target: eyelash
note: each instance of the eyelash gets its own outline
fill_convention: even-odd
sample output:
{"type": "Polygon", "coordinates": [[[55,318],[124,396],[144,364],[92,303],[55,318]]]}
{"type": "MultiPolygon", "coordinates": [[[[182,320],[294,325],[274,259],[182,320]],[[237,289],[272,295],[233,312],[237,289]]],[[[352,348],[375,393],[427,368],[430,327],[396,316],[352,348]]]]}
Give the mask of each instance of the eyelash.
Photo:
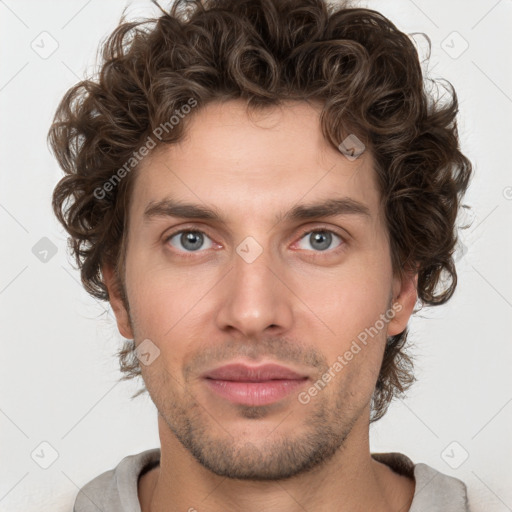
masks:
{"type": "MultiPolygon", "coordinates": [[[[338,237],[341,241],[339,246],[333,249],[329,249],[324,251],[310,251],[314,256],[311,257],[321,256],[325,254],[336,254],[345,249],[347,242],[345,237],[333,230],[326,227],[320,227],[312,229],[305,230],[300,233],[299,240],[301,240],[307,235],[318,233],[330,233],[338,237]]],[[[185,228],[174,232],[165,237],[164,241],[167,245],[171,239],[177,235],[184,233],[199,233],[211,239],[211,238],[206,232],[199,229],[189,228],[185,228]]],[[[185,257],[193,257],[195,253],[205,252],[204,251],[179,251],[179,254],[185,257]]]]}

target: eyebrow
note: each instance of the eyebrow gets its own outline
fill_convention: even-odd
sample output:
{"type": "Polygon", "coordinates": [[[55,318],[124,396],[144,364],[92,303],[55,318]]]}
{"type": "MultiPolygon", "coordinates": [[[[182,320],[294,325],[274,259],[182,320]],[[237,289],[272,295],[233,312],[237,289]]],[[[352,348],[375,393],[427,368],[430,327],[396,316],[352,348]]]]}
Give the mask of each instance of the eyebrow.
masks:
{"type": "MultiPolygon", "coordinates": [[[[293,207],[287,212],[282,212],[277,215],[275,219],[276,224],[283,221],[288,221],[307,220],[324,217],[328,217],[344,215],[350,215],[359,216],[365,218],[371,218],[371,214],[370,209],[366,205],[351,198],[345,197],[340,198],[333,198],[319,202],[298,205],[293,207]]],[[[186,203],[167,198],[157,201],[151,201],[146,207],[144,213],[144,220],[148,221],[154,218],[161,217],[166,217],[189,218],[201,220],[208,220],[215,221],[221,224],[227,224],[226,220],[218,209],[204,206],[196,204],[186,203]]]]}

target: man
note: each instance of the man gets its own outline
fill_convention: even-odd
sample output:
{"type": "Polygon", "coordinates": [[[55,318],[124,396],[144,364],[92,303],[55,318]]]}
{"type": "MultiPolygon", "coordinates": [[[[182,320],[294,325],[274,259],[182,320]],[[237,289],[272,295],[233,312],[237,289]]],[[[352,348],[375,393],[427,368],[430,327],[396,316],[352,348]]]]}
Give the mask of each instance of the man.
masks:
{"type": "Polygon", "coordinates": [[[68,231],[87,291],[112,304],[120,333],[128,340],[120,355],[125,378],[140,375],[157,409],[161,447],[124,458],[117,467],[90,481],[77,496],[74,511],[317,511],[468,511],[465,484],[398,453],[370,454],[369,423],[382,417],[392,399],[412,383],[411,362],[403,351],[408,322],[418,299],[429,306],[449,300],[457,284],[453,259],[455,218],[471,174],[471,164],[458,148],[456,95],[442,105],[426,95],[418,57],[411,40],[378,12],[345,6],[329,7],[320,0],[215,0],[186,6],[182,1],[149,25],[122,23],[106,43],[99,80],[79,83],[63,99],[50,132],[50,142],[66,175],[56,187],[53,202],[56,214],[68,231]]]}

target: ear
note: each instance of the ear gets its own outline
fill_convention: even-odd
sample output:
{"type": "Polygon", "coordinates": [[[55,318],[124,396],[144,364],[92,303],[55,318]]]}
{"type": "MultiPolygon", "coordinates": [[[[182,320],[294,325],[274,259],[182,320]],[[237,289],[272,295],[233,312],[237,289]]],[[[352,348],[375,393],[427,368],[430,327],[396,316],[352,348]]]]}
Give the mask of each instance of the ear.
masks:
{"type": "Polygon", "coordinates": [[[105,264],[102,267],[102,272],[104,283],[107,288],[109,296],[109,301],[116,317],[118,329],[122,336],[128,339],[133,339],[134,337],[129,315],[129,314],[122,299],[121,290],[121,284],[118,279],[114,270],[111,265],[105,264]]]}
{"type": "Polygon", "coordinates": [[[417,301],[417,288],[418,272],[411,272],[406,274],[401,280],[396,276],[393,281],[393,294],[392,307],[395,314],[388,324],[388,330],[387,335],[390,336],[396,335],[404,331],[412,314],[417,301]]]}

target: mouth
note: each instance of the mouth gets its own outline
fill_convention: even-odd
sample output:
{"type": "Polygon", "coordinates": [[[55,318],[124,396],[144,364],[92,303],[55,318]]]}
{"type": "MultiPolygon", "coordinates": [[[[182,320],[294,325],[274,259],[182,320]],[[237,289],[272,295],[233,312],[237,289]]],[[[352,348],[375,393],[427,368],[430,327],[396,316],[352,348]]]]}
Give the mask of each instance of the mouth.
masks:
{"type": "Polygon", "coordinates": [[[274,364],[268,364],[257,366],[250,366],[242,364],[230,364],[207,372],[202,375],[205,383],[213,393],[236,404],[255,406],[269,405],[283,399],[304,385],[309,379],[307,375],[303,375],[289,368],[274,364]]]}

